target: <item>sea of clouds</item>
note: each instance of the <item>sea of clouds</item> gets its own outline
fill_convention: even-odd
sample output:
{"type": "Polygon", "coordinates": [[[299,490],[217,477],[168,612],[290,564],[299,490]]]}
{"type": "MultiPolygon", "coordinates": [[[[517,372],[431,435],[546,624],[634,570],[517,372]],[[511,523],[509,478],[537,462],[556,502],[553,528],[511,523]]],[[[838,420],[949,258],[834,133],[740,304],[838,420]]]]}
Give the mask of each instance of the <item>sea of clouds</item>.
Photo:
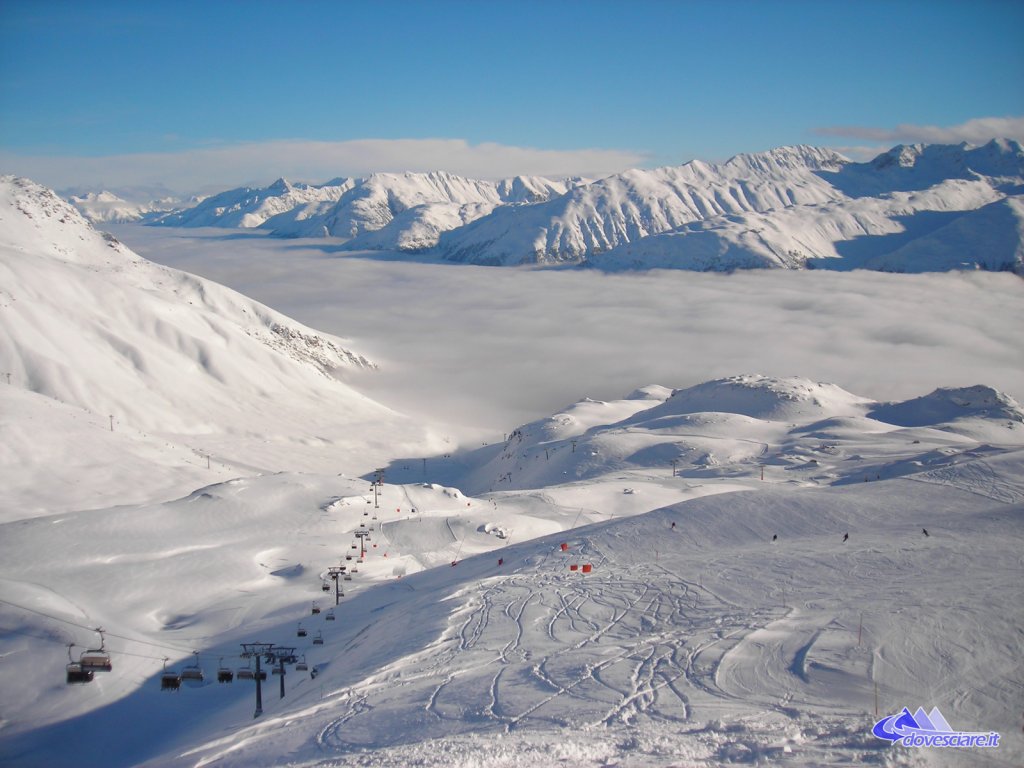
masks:
{"type": "Polygon", "coordinates": [[[124,225],[114,232],[144,257],[222,282],[313,327],[348,339],[353,348],[380,363],[380,371],[351,379],[363,392],[399,410],[449,423],[463,437],[480,428],[497,434],[586,397],[612,400],[652,382],[678,388],[737,373],[797,376],[832,382],[858,394],[879,399],[903,399],[927,393],[937,387],[988,384],[1024,400],[1024,281],[1012,274],[979,272],[902,275],[872,272],[760,271],[728,274],[663,271],[606,275],[595,271],[494,268],[406,261],[393,255],[345,253],[329,240],[283,240],[235,230],[176,230],[124,225]]]}

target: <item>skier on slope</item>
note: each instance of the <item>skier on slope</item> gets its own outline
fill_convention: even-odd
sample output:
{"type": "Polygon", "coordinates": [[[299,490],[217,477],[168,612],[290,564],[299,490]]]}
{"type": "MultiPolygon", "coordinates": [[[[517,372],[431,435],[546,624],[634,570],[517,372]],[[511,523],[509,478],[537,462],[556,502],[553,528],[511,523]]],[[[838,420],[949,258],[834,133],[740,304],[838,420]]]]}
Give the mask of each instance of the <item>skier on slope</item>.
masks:
{"type": "Polygon", "coordinates": [[[842,540],[844,543],[848,540],[849,536],[848,532],[846,533],[844,533],[842,540]]]}

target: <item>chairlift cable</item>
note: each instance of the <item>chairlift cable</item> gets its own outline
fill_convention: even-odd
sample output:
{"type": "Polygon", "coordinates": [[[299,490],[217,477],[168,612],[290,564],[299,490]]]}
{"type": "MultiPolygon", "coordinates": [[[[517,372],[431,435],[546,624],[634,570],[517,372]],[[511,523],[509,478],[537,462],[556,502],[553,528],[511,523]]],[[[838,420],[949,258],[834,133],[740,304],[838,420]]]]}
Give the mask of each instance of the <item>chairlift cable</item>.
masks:
{"type": "MultiPolygon", "coordinates": [[[[41,616],[92,632],[96,632],[97,628],[65,619],[0,598],[1,603],[41,616]]],[[[125,641],[147,645],[158,648],[175,651],[188,655],[192,655],[194,651],[169,645],[124,636],[104,630],[103,635],[120,639],[125,641]]],[[[204,653],[200,655],[216,658],[214,654],[204,653]]]]}

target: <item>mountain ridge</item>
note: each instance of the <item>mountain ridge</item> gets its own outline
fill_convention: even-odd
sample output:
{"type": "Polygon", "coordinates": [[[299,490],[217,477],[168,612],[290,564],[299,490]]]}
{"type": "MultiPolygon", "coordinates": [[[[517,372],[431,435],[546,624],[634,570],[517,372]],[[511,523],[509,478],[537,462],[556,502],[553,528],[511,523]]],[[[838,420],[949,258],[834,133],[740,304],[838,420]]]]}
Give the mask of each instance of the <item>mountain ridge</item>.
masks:
{"type": "Polygon", "coordinates": [[[153,225],[259,227],[281,237],[339,237],[342,251],[398,251],[452,262],[494,266],[585,266],[608,271],[666,268],[711,271],[758,268],[870,269],[913,272],[958,269],[1004,270],[1024,274],[1021,197],[1024,192],[1024,150],[1017,141],[996,138],[983,145],[914,144],[896,146],[861,164],[830,149],[801,144],[737,155],[719,164],[696,160],[677,166],[629,170],[594,181],[520,176],[496,182],[474,180],[441,171],[426,173],[377,173],[363,179],[335,179],[319,187],[278,180],[266,188],[245,187],[220,193],[190,208],[152,217],[153,225]],[[976,217],[967,214],[1003,202],[976,217]]]}

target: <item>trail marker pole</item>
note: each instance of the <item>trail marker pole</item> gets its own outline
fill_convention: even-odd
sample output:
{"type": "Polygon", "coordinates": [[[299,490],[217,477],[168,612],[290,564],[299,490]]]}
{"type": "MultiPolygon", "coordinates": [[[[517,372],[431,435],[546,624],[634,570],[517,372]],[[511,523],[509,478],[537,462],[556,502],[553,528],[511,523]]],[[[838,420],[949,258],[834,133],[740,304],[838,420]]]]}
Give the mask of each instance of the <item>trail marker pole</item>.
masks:
{"type": "Polygon", "coordinates": [[[672,459],[670,463],[671,463],[672,467],[672,477],[676,477],[676,468],[678,463],[678,459],[672,459]]]}
{"type": "Polygon", "coordinates": [[[115,416],[111,415],[109,416],[110,422],[110,431],[113,432],[114,430],[114,426],[113,421],[114,417],[115,416]]]}
{"type": "Polygon", "coordinates": [[[860,620],[858,630],[858,648],[861,644],[862,637],[863,617],[863,611],[860,615],[860,620]]]}

